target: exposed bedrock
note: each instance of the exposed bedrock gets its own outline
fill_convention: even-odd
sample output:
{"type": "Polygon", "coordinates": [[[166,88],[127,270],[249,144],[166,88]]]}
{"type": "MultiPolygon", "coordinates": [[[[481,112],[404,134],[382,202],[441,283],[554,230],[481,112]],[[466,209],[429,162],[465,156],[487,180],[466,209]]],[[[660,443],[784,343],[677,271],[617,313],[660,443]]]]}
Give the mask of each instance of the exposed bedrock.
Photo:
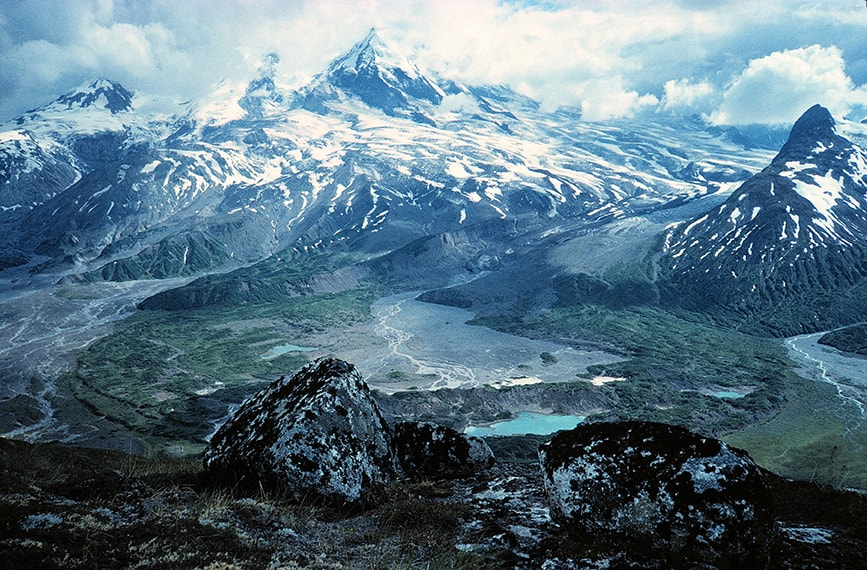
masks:
{"type": "Polygon", "coordinates": [[[652,560],[661,559],[697,567],[724,568],[762,568],[767,566],[775,541],[774,512],[770,493],[763,473],[744,451],[732,448],[717,440],[700,436],[680,427],[648,422],[591,423],[559,434],[540,447],[540,460],[552,518],[559,523],[578,541],[607,548],[627,548],[652,560]]]}
{"type": "Polygon", "coordinates": [[[248,478],[279,484],[301,497],[311,495],[341,502],[358,503],[397,476],[398,470],[387,425],[371,396],[370,391],[353,365],[337,359],[321,359],[310,364],[291,377],[279,379],[251,398],[215,433],[204,453],[204,466],[207,471],[220,477],[248,478]]]}

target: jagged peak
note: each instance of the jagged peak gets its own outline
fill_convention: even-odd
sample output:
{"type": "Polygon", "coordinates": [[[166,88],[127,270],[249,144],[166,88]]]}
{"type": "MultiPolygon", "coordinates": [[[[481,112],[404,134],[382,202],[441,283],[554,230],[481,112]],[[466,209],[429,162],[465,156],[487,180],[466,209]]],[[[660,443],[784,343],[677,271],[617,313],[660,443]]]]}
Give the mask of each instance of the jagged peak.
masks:
{"type": "Polygon", "coordinates": [[[99,77],[94,80],[84,83],[78,88],[59,97],[55,103],[65,105],[68,110],[74,107],[82,108],[98,106],[107,109],[113,114],[132,109],[132,99],[134,94],[119,83],[103,77],[99,77]]]}
{"type": "Polygon", "coordinates": [[[376,28],[371,28],[365,37],[343,55],[333,60],[324,74],[319,76],[303,91],[302,104],[305,108],[319,112],[324,111],[323,103],[348,95],[359,99],[369,106],[380,109],[389,114],[417,112],[419,102],[423,101],[427,104],[439,104],[445,94],[435,81],[422,74],[416,65],[398,51],[393,49],[382,40],[376,28]]]}
{"type": "Polygon", "coordinates": [[[821,143],[822,147],[832,147],[843,148],[851,142],[837,133],[836,122],[828,109],[816,103],[803,113],[799,119],[794,123],[787,140],[773,161],[774,164],[783,165],[790,160],[803,160],[812,155],[817,143],[821,143]]]}
{"type": "Polygon", "coordinates": [[[238,104],[250,117],[261,118],[268,113],[267,107],[271,106],[282,107],[285,100],[285,93],[277,85],[274,80],[280,59],[276,53],[266,53],[263,57],[258,68],[259,76],[250,81],[245,88],[245,94],[238,100],[238,104]]]}
{"type": "Polygon", "coordinates": [[[125,88],[119,83],[104,77],[100,76],[88,83],[83,84],[77,91],[82,91],[89,90],[94,91],[107,89],[112,90],[120,88],[121,89],[125,88]]]}
{"type": "Polygon", "coordinates": [[[821,140],[836,135],[835,121],[829,110],[819,104],[815,104],[802,114],[802,116],[794,124],[790,133],[789,140],[804,138],[808,138],[812,141],[821,140]]]}
{"type": "Polygon", "coordinates": [[[358,45],[374,47],[378,46],[383,48],[387,46],[386,45],[379,35],[375,26],[372,26],[369,30],[366,36],[358,45]]]}
{"type": "Polygon", "coordinates": [[[419,75],[417,67],[406,58],[399,54],[383,40],[375,27],[371,27],[364,39],[355,44],[348,52],[334,60],[329,67],[329,74],[345,70],[353,70],[358,71],[364,68],[375,66],[390,69],[400,68],[412,76],[419,75]]]}

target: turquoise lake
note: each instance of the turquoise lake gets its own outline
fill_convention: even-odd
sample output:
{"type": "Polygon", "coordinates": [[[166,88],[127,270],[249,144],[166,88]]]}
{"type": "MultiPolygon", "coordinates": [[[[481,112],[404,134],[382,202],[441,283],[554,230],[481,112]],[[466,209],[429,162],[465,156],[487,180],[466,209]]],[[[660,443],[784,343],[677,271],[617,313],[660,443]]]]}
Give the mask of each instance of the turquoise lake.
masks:
{"type": "Polygon", "coordinates": [[[717,398],[730,399],[737,399],[742,398],[746,395],[737,392],[729,391],[720,391],[712,394],[717,398]]]}
{"type": "Polygon", "coordinates": [[[264,360],[269,360],[290,352],[307,352],[315,350],[317,349],[314,347],[307,347],[289,344],[287,345],[275,346],[260,357],[264,360]]]}
{"type": "Polygon", "coordinates": [[[532,412],[519,412],[514,419],[494,423],[486,427],[468,426],[465,430],[465,434],[482,437],[495,436],[525,435],[529,434],[538,435],[547,435],[559,431],[572,429],[584,421],[587,416],[561,415],[549,415],[532,412]]]}

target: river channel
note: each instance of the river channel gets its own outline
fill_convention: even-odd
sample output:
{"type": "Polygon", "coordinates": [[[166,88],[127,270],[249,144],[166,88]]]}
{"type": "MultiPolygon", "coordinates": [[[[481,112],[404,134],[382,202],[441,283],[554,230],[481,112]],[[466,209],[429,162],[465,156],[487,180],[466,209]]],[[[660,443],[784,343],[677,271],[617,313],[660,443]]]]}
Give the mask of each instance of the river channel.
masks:
{"type": "Polygon", "coordinates": [[[74,440],[83,431],[88,432],[95,428],[84,426],[71,426],[57,419],[56,403],[74,401],[69,394],[59,393],[55,380],[73,364],[75,351],[83,348],[110,331],[112,323],[134,313],[136,303],[160,291],[185,284],[190,278],[141,282],[55,285],[45,276],[28,277],[18,268],[5,270],[0,279],[0,405],[4,411],[0,416],[0,436],[34,440],[41,439],[74,440]],[[19,395],[30,396],[35,408],[26,425],[16,427],[10,404],[19,395]]]}
{"type": "Polygon", "coordinates": [[[867,404],[867,357],[845,353],[829,346],[819,344],[818,341],[826,332],[790,337],[785,342],[790,357],[802,367],[798,372],[803,377],[833,385],[842,404],[860,421],[866,420],[867,404]]]}
{"type": "Polygon", "coordinates": [[[469,388],[487,385],[498,387],[525,384],[580,381],[576,374],[585,372],[589,365],[621,362],[621,357],[602,351],[588,351],[549,341],[529,339],[496,331],[486,327],[467,325],[474,314],[464,309],[416,301],[418,292],[389,296],[377,301],[372,308],[373,320],[368,326],[370,335],[380,341],[351,356],[370,385],[386,393],[412,389],[431,390],[446,388],[469,388]]]}

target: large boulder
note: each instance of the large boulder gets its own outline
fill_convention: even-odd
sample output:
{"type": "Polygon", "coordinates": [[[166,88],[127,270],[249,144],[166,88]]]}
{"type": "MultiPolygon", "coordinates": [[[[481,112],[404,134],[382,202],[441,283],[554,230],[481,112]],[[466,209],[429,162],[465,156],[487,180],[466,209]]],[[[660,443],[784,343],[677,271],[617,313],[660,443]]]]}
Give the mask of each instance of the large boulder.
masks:
{"type": "Polygon", "coordinates": [[[336,359],[321,359],[310,364],[289,378],[281,378],[245,402],[235,414],[213,436],[204,452],[205,470],[220,477],[246,478],[279,484],[299,496],[316,496],[347,503],[360,503],[373,491],[396,476],[396,466],[388,428],[366,385],[353,365],[336,359]]]}
{"type": "Polygon", "coordinates": [[[762,472],[744,451],[732,448],[717,440],[700,436],[680,427],[650,422],[617,422],[582,425],[571,431],[559,433],[540,447],[539,454],[552,518],[580,541],[607,548],[643,553],[650,559],[671,561],[672,567],[760,568],[767,565],[776,538],[771,495],[762,472]]]}
{"type": "Polygon", "coordinates": [[[400,422],[395,425],[394,436],[394,446],[398,459],[406,474],[414,478],[451,478],[468,476],[478,471],[490,468],[494,463],[494,455],[487,443],[481,438],[466,435],[450,428],[427,422],[400,422]]]}

